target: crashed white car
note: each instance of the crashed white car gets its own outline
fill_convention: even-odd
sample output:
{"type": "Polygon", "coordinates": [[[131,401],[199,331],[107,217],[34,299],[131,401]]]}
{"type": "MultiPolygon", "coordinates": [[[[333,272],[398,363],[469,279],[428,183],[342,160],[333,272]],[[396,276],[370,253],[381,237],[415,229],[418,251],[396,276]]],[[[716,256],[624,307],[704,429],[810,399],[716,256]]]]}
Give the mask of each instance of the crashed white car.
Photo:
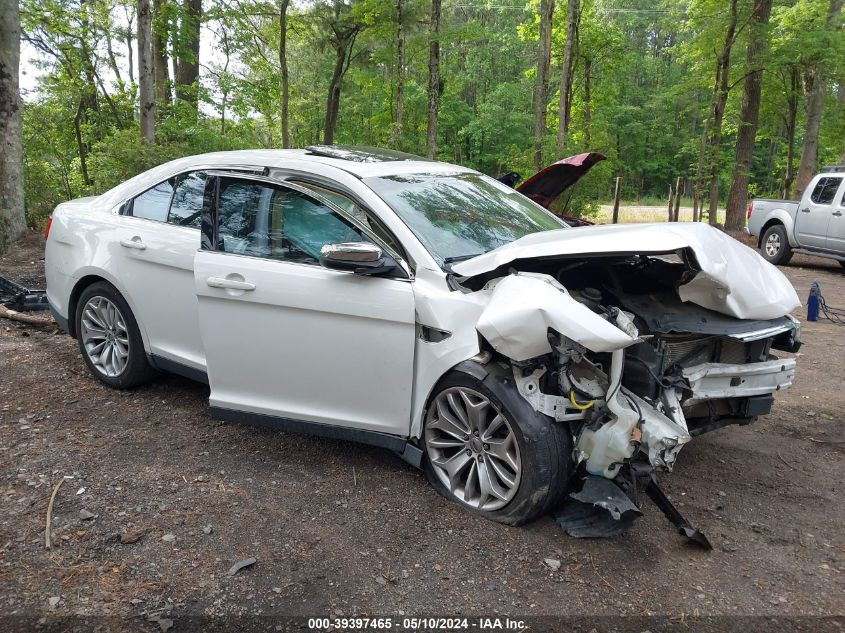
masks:
{"type": "MultiPolygon", "coordinates": [[[[671,470],[682,447],[695,435],[732,424],[745,424],[770,411],[773,393],[793,383],[795,360],[776,358],[771,351],[798,349],[799,325],[788,313],[800,304],[792,286],[774,266],[723,233],[700,223],[570,227],[522,193],[470,169],[384,150],[318,146],[309,149],[226,152],[184,158],[151,169],[100,196],[60,204],[53,214],[46,247],[47,296],[55,319],[75,338],[93,375],[114,388],[132,388],[165,371],[208,382],[211,416],[367,443],[391,449],[422,469],[439,492],[490,519],[517,525],[548,511],[590,479],[621,482],[654,470],[671,470]]],[[[577,157],[531,180],[535,188],[558,191],[578,177],[577,157]]]]}

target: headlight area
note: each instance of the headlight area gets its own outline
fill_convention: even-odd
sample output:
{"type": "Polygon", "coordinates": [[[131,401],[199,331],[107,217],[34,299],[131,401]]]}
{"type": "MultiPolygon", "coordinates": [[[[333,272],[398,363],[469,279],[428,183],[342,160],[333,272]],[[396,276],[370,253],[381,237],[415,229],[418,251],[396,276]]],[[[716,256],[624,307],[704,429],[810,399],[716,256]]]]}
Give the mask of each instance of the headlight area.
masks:
{"type": "Polygon", "coordinates": [[[618,307],[576,300],[561,286],[545,275],[517,273],[490,284],[491,298],[477,327],[493,349],[510,363],[518,392],[538,411],[569,427],[573,438],[573,460],[577,467],[571,498],[555,515],[566,531],[574,536],[609,536],[625,529],[638,516],[643,494],[652,499],[682,534],[703,547],[709,547],[706,537],[688,523],[657,486],[656,473],[672,471],[682,447],[696,435],[732,424],[747,424],[771,409],[772,394],[793,384],[795,360],[775,358],[769,353],[775,340],[790,345],[798,341],[797,326],[789,330],[730,336],[692,333],[641,335],[635,324],[636,316],[618,307]]]}

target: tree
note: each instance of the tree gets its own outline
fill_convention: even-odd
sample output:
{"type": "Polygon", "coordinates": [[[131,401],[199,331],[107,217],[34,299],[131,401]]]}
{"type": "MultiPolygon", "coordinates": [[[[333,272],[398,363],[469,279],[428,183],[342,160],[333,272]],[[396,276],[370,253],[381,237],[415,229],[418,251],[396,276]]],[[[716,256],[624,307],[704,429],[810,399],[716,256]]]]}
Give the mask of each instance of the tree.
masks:
{"type": "Polygon", "coordinates": [[[291,148],[291,143],[289,125],[289,103],[290,99],[289,90],[289,72],[287,60],[287,32],[288,28],[287,23],[289,0],[281,0],[279,7],[279,58],[281,86],[281,118],[282,138],[283,148],[291,148]]]}
{"type": "Polygon", "coordinates": [[[426,143],[426,156],[432,160],[436,154],[438,108],[441,89],[440,74],[440,46],[441,0],[431,0],[431,6],[429,36],[428,84],[427,93],[427,120],[426,143]]]}
{"type": "Polygon", "coordinates": [[[540,9],[539,42],[537,60],[537,69],[533,95],[534,139],[533,161],[535,170],[539,170],[542,166],[543,158],[543,145],[546,129],[546,113],[547,109],[551,52],[552,21],[554,10],[554,0],[541,0],[540,9]]]}
{"type": "Polygon", "coordinates": [[[174,47],[176,55],[175,88],[176,99],[190,105],[196,117],[198,113],[198,98],[200,39],[200,29],[202,14],[202,0],[184,0],[181,8],[178,31],[178,44],[174,47]]]}
{"type": "Polygon", "coordinates": [[[166,111],[166,107],[171,101],[171,95],[169,71],[168,48],[169,21],[167,0],[153,0],[152,11],[151,43],[153,76],[155,99],[157,106],[157,116],[162,117],[166,111]]]}
{"type": "Polygon", "coordinates": [[[568,0],[567,9],[567,25],[564,57],[561,69],[559,101],[558,108],[558,121],[557,144],[559,152],[565,151],[566,137],[569,127],[569,119],[571,104],[571,95],[575,45],[577,34],[578,12],[578,0],[568,0]]]}
{"type": "Polygon", "coordinates": [[[21,106],[19,85],[20,47],[20,16],[17,0],[0,0],[0,151],[0,215],[0,254],[4,251],[24,233],[26,227],[22,165],[23,161],[22,147],[21,106]]]}
{"type": "Polygon", "coordinates": [[[151,39],[151,21],[150,0],[138,0],[137,21],[137,29],[139,90],[140,128],[142,138],[149,142],[153,142],[155,137],[155,108],[151,39]]]}
{"type": "Polygon", "coordinates": [[[728,95],[731,51],[736,38],[738,17],[737,0],[730,0],[730,16],[726,31],[724,43],[720,53],[717,57],[713,91],[711,102],[711,113],[709,129],[709,138],[707,146],[707,159],[709,164],[710,188],[708,218],[710,225],[715,226],[717,222],[717,213],[719,198],[719,183],[720,157],[722,134],[722,126],[728,95]]]}
{"type": "MultiPolygon", "coordinates": [[[[819,129],[827,91],[826,64],[820,59],[817,64],[807,69],[804,78],[806,96],[805,109],[805,134],[797,176],[795,195],[798,200],[817,169],[819,129]]],[[[842,8],[843,0],[830,0],[825,23],[825,31],[832,31],[838,26],[837,22],[842,8]]]]}
{"type": "Polygon", "coordinates": [[[740,230],[744,225],[751,163],[755,140],[759,113],[761,92],[761,83],[763,71],[761,63],[765,53],[768,35],[764,27],[768,24],[773,0],[757,0],[752,12],[751,23],[746,55],[747,73],[745,78],[739,124],[737,135],[733,175],[726,206],[726,216],[725,229],[730,230],[740,230]]]}
{"type": "Polygon", "coordinates": [[[405,34],[403,26],[403,0],[396,0],[396,102],[391,133],[391,144],[394,148],[398,148],[401,139],[402,127],[402,122],[404,111],[404,98],[405,34]]]}

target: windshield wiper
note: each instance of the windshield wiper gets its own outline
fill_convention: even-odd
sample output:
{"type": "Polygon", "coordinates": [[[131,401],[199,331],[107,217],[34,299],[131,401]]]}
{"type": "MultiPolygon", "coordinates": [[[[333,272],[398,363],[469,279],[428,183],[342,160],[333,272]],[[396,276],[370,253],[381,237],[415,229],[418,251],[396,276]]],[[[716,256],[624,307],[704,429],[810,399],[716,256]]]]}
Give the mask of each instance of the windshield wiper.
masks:
{"type": "Polygon", "coordinates": [[[465,254],[464,255],[450,256],[443,259],[444,263],[448,264],[467,260],[484,254],[483,251],[479,253],[465,254]]]}

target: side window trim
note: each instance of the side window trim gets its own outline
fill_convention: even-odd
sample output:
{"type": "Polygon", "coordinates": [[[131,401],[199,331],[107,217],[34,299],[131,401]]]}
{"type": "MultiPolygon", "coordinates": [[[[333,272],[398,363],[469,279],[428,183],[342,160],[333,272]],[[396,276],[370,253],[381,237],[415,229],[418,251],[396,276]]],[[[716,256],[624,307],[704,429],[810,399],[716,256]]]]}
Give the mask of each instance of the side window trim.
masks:
{"type": "MultiPolygon", "coordinates": [[[[348,222],[394,258],[402,267],[403,265],[410,277],[411,273],[404,258],[398,254],[378,236],[352,216],[329,200],[306,187],[287,181],[260,175],[242,173],[226,170],[207,170],[208,177],[215,177],[215,186],[211,228],[213,232],[210,242],[213,246],[210,250],[217,250],[219,243],[219,216],[220,178],[236,178],[263,183],[276,187],[288,188],[316,201],[325,206],[348,222]]],[[[204,236],[203,243],[204,248],[206,241],[204,236]]]]}

